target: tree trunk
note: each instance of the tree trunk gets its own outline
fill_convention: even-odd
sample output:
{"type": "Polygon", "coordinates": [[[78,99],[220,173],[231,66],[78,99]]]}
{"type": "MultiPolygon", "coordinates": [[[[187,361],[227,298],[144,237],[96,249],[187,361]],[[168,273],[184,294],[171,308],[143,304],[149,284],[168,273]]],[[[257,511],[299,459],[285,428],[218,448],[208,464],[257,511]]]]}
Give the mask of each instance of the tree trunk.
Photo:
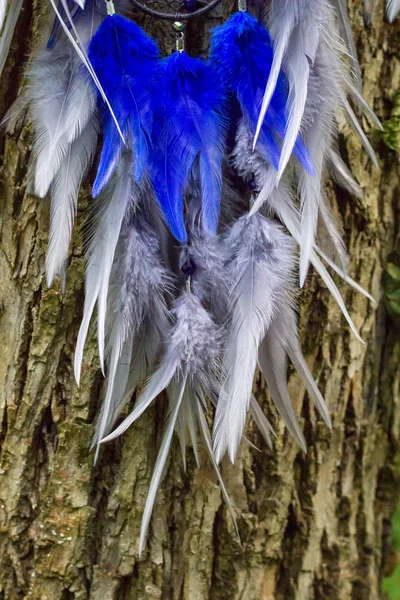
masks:
{"type": "MultiPolygon", "coordinates": [[[[37,600],[323,600],[382,599],[381,582],[392,561],[390,524],[398,489],[395,461],[399,435],[399,369],[400,345],[395,326],[384,311],[381,281],[388,254],[394,249],[399,228],[399,154],[388,149],[381,134],[368,131],[381,160],[380,173],[370,163],[358,141],[344,124],[340,148],[365,192],[364,200],[357,200],[331,185],[328,190],[342,224],[351,258],[350,274],[377,298],[377,306],[339,282],[349,310],[366,343],[362,345],[352,335],[337,306],[316,275],[311,275],[301,296],[302,345],[311,368],[328,403],[333,419],[332,432],[318,419],[296,375],[290,374],[290,391],[308,443],[308,455],[298,450],[271,406],[264,383],[258,377],[255,391],[277,432],[274,451],[268,450],[250,421],[246,434],[261,452],[243,442],[237,464],[223,463],[223,476],[237,516],[241,539],[240,546],[228,511],[205,453],[201,470],[196,469],[192,458],[185,474],[176,440],[155,505],[146,552],[138,559],[138,539],[141,517],[162,430],[165,407],[162,398],[120,439],[105,446],[96,467],[88,450],[102,389],[94,333],[87,347],[80,390],[74,383],[72,360],[83,304],[83,262],[80,228],[76,228],[66,290],[47,289],[43,275],[49,220],[49,203],[30,195],[26,185],[31,133],[28,124],[17,134],[2,141],[0,281],[0,599],[7,600],[30,598],[37,600]]],[[[384,122],[389,119],[400,81],[400,25],[385,22],[383,0],[379,0],[372,24],[365,22],[362,3],[351,0],[350,11],[363,72],[365,96],[384,122]]],[[[15,98],[22,79],[24,59],[41,43],[37,33],[51,20],[47,1],[26,1],[7,65],[2,77],[0,108],[2,114],[15,98]]],[[[188,27],[188,45],[193,54],[207,47],[207,32],[233,9],[235,2],[227,0],[207,19],[188,27]]],[[[169,26],[145,18],[145,28],[156,36],[167,53],[173,47],[169,26]]],[[[77,225],[83,222],[88,196],[82,193],[77,225]]]]}

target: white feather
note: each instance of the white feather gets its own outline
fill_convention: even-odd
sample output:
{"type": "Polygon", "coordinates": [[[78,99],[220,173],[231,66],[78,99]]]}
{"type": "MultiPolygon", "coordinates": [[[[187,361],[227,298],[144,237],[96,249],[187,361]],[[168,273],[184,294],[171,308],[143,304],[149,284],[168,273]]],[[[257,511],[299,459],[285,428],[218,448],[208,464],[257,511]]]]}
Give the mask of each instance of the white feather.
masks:
{"type": "MultiPolygon", "coordinates": [[[[271,191],[266,198],[262,190],[253,207],[252,212],[265,201],[268,201],[269,207],[286,227],[297,243],[301,243],[300,228],[300,217],[299,212],[294,203],[288,190],[285,185],[281,182],[278,187],[271,191]]],[[[354,324],[346,308],[345,304],[335,283],[322,263],[317,257],[316,252],[328,259],[328,264],[350,285],[362,293],[367,297],[372,297],[341,269],[314,244],[310,257],[310,261],[330,291],[354,333],[359,340],[364,343],[356,329],[354,324]]]]}
{"type": "Polygon", "coordinates": [[[288,119],[287,126],[282,148],[278,172],[278,179],[280,179],[287,164],[291,156],[294,146],[299,134],[305,107],[307,97],[310,68],[310,62],[314,62],[314,56],[310,57],[307,48],[307,38],[309,35],[308,28],[304,28],[298,26],[293,33],[291,43],[284,64],[284,69],[289,81],[289,94],[287,102],[288,119]]]}
{"type": "Polygon", "coordinates": [[[101,441],[104,442],[112,440],[122,434],[142,414],[158,395],[166,389],[174,379],[181,381],[182,377],[190,377],[191,387],[197,390],[204,388],[209,397],[213,395],[218,384],[216,377],[220,347],[219,331],[212,318],[203,307],[197,297],[190,293],[183,293],[174,303],[171,313],[173,321],[168,337],[168,342],[165,346],[165,351],[158,368],[146,384],[131,413],[114,431],[101,441]]]}
{"type": "Polygon", "coordinates": [[[257,361],[258,347],[269,327],[275,312],[287,293],[293,267],[293,250],[291,241],[276,225],[258,214],[251,217],[242,217],[231,229],[226,239],[227,247],[231,248],[233,259],[230,266],[232,270],[231,311],[232,317],[223,362],[223,370],[225,376],[217,406],[214,428],[214,448],[217,462],[221,460],[227,449],[233,463],[239,446],[252,396],[252,385],[257,361]]]}
{"type": "Polygon", "coordinates": [[[332,147],[328,153],[328,169],[333,180],[340,186],[351,194],[360,199],[362,199],[364,194],[362,189],[353,177],[350,171],[336,150],[335,151],[332,147]]]}
{"type": "MultiPolygon", "coordinates": [[[[207,423],[201,404],[197,396],[195,400],[200,430],[204,441],[206,445],[207,451],[218,478],[222,493],[224,497],[232,518],[238,538],[240,544],[240,537],[238,528],[232,505],[221,475],[218,464],[213,451],[212,442],[207,423]]],[[[265,420],[269,424],[265,417],[263,421],[262,417],[260,421],[265,428],[265,420]]]]}
{"type": "Polygon", "coordinates": [[[280,161],[278,174],[280,178],[289,159],[299,132],[304,110],[307,93],[309,74],[309,65],[313,64],[319,43],[320,25],[323,15],[324,3],[319,0],[312,0],[308,2],[301,0],[282,1],[278,0],[272,0],[267,16],[268,26],[274,45],[274,57],[265,92],[258,121],[253,149],[255,145],[272,96],[275,89],[281,67],[288,77],[290,89],[288,103],[289,118],[280,161]]]}
{"type": "Polygon", "coordinates": [[[359,91],[362,92],[362,78],[361,71],[357,55],[357,51],[354,42],[347,6],[346,0],[334,0],[334,4],[339,22],[341,34],[348,50],[355,83],[359,91]]]}
{"type": "Polygon", "coordinates": [[[350,105],[346,98],[343,96],[342,100],[342,104],[347,118],[350,125],[359,138],[367,153],[370,158],[378,170],[379,168],[379,164],[378,159],[375,152],[361,127],[361,126],[356,117],[353,110],[350,105]]]}
{"type": "Polygon", "coordinates": [[[51,189],[51,212],[49,246],[46,261],[47,282],[49,287],[57,274],[64,280],[64,270],[70,242],[72,229],[77,206],[78,195],[80,186],[92,161],[96,149],[97,135],[95,124],[92,120],[78,138],[70,145],[66,155],[62,161],[51,189]]]}
{"type": "Polygon", "coordinates": [[[115,177],[102,196],[100,202],[105,205],[99,211],[99,215],[94,234],[88,252],[88,263],[86,271],[84,313],[78,337],[75,355],[75,378],[79,385],[83,353],[90,322],[96,303],[98,303],[98,339],[100,362],[104,373],[104,355],[105,323],[110,276],[116,248],[120,234],[123,221],[128,208],[133,201],[134,186],[130,170],[129,154],[122,159],[115,177]]]}
{"type": "Polygon", "coordinates": [[[253,396],[250,405],[250,412],[256,424],[268,445],[271,450],[273,447],[272,436],[275,435],[274,431],[256,399],[253,396]]]}
{"type": "Polygon", "coordinates": [[[286,352],[294,367],[302,379],[310,397],[327,426],[331,429],[332,424],[328,409],[324,399],[316,383],[309,370],[306,362],[302,353],[298,338],[298,330],[296,317],[293,308],[288,304],[281,307],[280,315],[275,319],[273,328],[271,328],[271,334],[273,333],[286,352]]]}
{"type": "Polygon", "coordinates": [[[255,149],[262,126],[272,97],[274,93],[282,65],[284,54],[286,50],[290,34],[290,23],[287,23],[287,26],[283,32],[282,30],[274,46],[274,51],[273,60],[270,71],[265,92],[263,98],[253,143],[253,149],[255,149]]]}

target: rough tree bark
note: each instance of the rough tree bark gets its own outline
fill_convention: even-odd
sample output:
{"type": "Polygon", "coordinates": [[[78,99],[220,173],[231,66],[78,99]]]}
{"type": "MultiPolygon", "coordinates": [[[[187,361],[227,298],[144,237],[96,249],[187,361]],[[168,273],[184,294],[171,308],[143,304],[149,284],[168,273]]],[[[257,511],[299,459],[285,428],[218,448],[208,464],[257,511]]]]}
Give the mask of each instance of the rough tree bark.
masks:
{"type": "MultiPolygon", "coordinates": [[[[32,197],[25,187],[31,135],[28,124],[20,133],[2,140],[0,285],[0,599],[32,598],[36,600],[241,600],[381,599],[381,580],[391,561],[390,522],[398,490],[395,462],[399,433],[399,339],[383,308],[381,280],[387,255],[393,250],[399,227],[399,155],[387,148],[377,132],[369,132],[381,160],[382,172],[375,170],[345,124],[340,146],[366,195],[361,202],[330,186],[330,193],[343,227],[351,258],[351,274],[379,300],[376,307],[340,283],[352,316],[366,342],[364,346],[353,337],[333,300],[315,275],[311,275],[301,298],[302,345],[334,418],[332,433],[317,418],[296,376],[290,375],[290,389],[310,447],[307,457],[297,449],[272,409],[263,382],[257,379],[256,392],[278,432],[273,453],[267,449],[250,422],[248,428],[249,438],[262,450],[261,454],[243,443],[237,465],[223,464],[223,473],[237,516],[242,542],[240,547],[212,469],[205,460],[200,471],[191,459],[185,475],[176,442],[154,510],[148,546],[141,560],[137,554],[140,521],[163,421],[164,405],[162,400],[119,440],[106,446],[96,467],[88,450],[102,387],[93,335],[86,352],[81,389],[75,388],[72,359],[83,303],[83,262],[80,230],[75,233],[66,291],[47,289],[43,275],[49,216],[48,202],[32,197]]],[[[350,9],[363,72],[366,97],[382,120],[388,120],[400,82],[400,24],[388,25],[383,16],[383,0],[379,0],[373,24],[365,24],[361,2],[351,1],[350,9]]],[[[43,30],[50,14],[47,0],[26,1],[11,54],[1,81],[1,113],[12,103],[22,82],[23,63],[40,42],[37,32],[43,30]]],[[[187,37],[193,52],[206,47],[208,29],[232,10],[234,2],[229,0],[209,19],[193,26],[187,37]]],[[[169,52],[171,36],[164,26],[146,19],[146,26],[169,52]]],[[[82,195],[77,224],[83,221],[88,196],[82,195]]]]}

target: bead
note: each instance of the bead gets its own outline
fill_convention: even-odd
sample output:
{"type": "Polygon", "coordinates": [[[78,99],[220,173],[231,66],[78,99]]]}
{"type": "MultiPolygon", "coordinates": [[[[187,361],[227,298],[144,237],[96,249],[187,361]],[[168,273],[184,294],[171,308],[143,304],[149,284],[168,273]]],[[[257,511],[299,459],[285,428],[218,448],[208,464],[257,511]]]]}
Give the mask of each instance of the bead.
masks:
{"type": "Polygon", "coordinates": [[[180,33],[184,32],[185,27],[184,23],[177,21],[175,23],[174,21],[173,27],[174,31],[180,33]]]}
{"type": "Polygon", "coordinates": [[[115,14],[115,10],[113,2],[113,0],[105,0],[106,3],[107,13],[109,16],[113,16],[115,14]]]}
{"type": "Polygon", "coordinates": [[[184,3],[184,8],[189,12],[194,11],[196,8],[197,0],[184,0],[183,5],[184,3]]]}
{"type": "Polygon", "coordinates": [[[196,267],[194,262],[193,262],[191,258],[189,258],[182,264],[181,269],[182,273],[187,277],[189,277],[193,275],[195,271],[196,267]]]}

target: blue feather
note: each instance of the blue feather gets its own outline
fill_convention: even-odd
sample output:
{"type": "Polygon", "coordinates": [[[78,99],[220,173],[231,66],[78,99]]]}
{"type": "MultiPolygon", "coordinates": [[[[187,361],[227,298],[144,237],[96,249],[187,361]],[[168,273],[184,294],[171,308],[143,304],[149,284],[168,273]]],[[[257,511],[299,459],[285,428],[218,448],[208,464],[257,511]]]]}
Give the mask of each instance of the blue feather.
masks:
{"type": "MultiPolygon", "coordinates": [[[[119,126],[124,136],[126,145],[133,155],[133,173],[136,183],[140,180],[147,163],[152,123],[150,107],[150,85],[158,57],[158,49],[154,41],[147,36],[142,29],[132,22],[119,15],[113,15],[105,18],[93,38],[89,48],[89,58],[113,111],[119,126]]],[[[97,174],[93,189],[93,197],[97,196],[109,182],[120,157],[124,144],[110,111],[102,104],[102,113],[104,132],[103,147],[97,174]]]]}
{"type": "Polygon", "coordinates": [[[200,179],[202,204],[201,217],[203,230],[208,235],[216,232],[219,216],[222,181],[222,164],[226,134],[226,129],[223,114],[224,95],[222,88],[207,61],[191,58],[184,52],[177,52],[160,62],[155,81],[153,141],[154,150],[150,159],[150,178],[155,194],[171,232],[179,242],[185,242],[187,237],[184,219],[184,195],[190,175],[197,167],[200,179]]]}
{"type": "MultiPolygon", "coordinates": [[[[245,11],[238,11],[224,24],[213,30],[211,40],[211,61],[222,84],[237,98],[248,129],[255,134],[261,105],[273,59],[273,48],[268,31],[255,18],[245,11]]],[[[287,121],[286,110],[288,87],[286,77],[281,72],[257,142],[257,149],[274,168],[278,170],[281,151],[281,141],[285,136],[287,121]]],[[[294,147],[293,153],[307,171],[314,175],[315,172],[311,158],[300,135],[294,147]]]]}

